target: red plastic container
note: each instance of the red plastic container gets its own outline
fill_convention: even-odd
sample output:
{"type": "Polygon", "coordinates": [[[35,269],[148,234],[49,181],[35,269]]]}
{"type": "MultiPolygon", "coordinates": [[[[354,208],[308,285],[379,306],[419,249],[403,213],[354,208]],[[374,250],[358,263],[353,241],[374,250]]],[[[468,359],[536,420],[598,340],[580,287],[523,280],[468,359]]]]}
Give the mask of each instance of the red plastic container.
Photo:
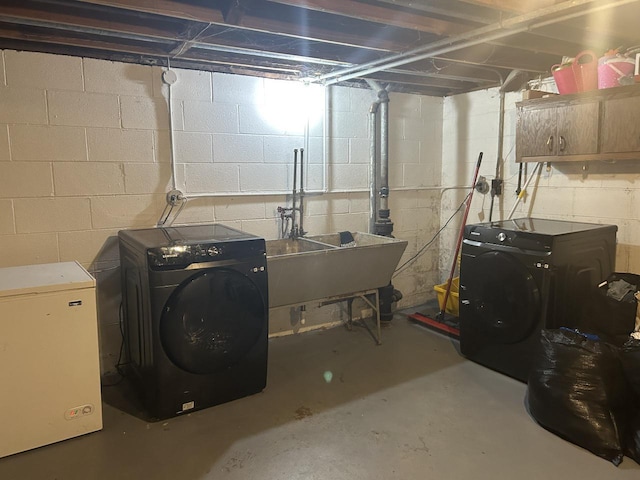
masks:
{"type": "Polygon", "coordinates": [[[572,64],[572,68],[575,80],[577,92],[581,92],[598,89],[598,62],[596,54],[592,51],[586,50],[579,53],[575,58],[572,64]]]}
{"type": "Polygon", "coordinates": [[[578,92],[577,86],[572,64],[567,64],[563,65],[557,64],[551,67],[551,71],[560,94],[569,94],[578,92]]]}

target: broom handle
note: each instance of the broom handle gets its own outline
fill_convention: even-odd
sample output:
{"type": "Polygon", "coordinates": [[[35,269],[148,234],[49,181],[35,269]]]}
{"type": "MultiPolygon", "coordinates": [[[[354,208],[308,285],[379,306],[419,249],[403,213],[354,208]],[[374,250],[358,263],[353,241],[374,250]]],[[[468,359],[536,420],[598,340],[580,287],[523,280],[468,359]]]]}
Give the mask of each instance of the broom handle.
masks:
{"type": "Polygon", "coordinates": [[[464,230],[468,216],[475,187],[483,155],[483,152],[480,152],[476,166],[470,194],[467,199],[464,213],[458,237],[455,251],[445,294],[443,305],[440,312],[440,316],[444,316],[449,295],[450,295],[452,280],[455,272],[455,268],[464,233],[464,230]]]}

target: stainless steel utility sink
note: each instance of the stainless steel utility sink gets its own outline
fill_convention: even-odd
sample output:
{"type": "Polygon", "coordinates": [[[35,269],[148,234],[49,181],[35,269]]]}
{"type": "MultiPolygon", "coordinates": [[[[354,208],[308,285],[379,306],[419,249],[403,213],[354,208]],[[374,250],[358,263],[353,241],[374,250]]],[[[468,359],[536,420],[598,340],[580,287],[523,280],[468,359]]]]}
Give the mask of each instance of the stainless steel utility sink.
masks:
{"type": "Polygon", "coordinates": [[[276,256],[301,253],[336,248],[332,245],[329,245],[309,240],[304,238],[298,239],[287,239],[271,240],[266,242],[267,254],[267,258],[276,256]]]}
{"type": "Polygon", "coordinates": [[[296,239],[273,240],[267,241],[267,261],[269,284],[269,299],[270,307],[291,305],[374,289],[387,285],[407,245],[407,241],[359,232],[353,234],[355,246],[341,247],[339,233],[312,236],[296,239]]]}

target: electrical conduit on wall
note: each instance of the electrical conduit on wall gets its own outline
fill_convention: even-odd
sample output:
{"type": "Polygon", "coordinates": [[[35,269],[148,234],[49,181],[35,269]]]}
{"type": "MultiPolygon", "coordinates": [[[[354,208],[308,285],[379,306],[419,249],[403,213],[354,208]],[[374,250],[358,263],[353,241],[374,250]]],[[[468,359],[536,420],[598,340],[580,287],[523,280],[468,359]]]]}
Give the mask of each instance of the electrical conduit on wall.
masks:
{"type": "MultiPolygon", "coordinates": [[[[162,225],[173,223],[184,207],[188,200],[199,198],[230,197],[270,196],[285,196],[290,194],[290,190],[276,191],[251,191],[188,193],[178,189],[177,172],[177,160],[175,150],[175,131],[173,118],[173,87],[180,79],[170,67],[162,73],[162,81],[167,85],[167,97],[169,117],[169,135],[172,191],[167,193],[167,206],[157,224],[162,225]],[[179,208],[173,218],[169,221],[172,211],[175,207],[179,208]]],[[[329,86],[324,86],[323,91],[324,107],[322,133],[322,188],[307,190],[304,194],[314,196],[327,194],[360,193],[371,193],[371,188],[331,189],[329,182],[329,129],[330,117],[329,86]]],[[[445,186],[418,187],[395,187],[393,191],[405,191],[434,190],[443,192],[450,189],[469,188],[465,186],[445,186]]],[[[304,140],[305,150],[309,153],[310,125],[310,118],[307,112],[304,128],[304,140]]],[[[380,173],[387,192],[389,191],[388,182],[388,153],[384,159],[384,169],[381,164],[380,173]]],[[[377,173],[372,165],[371,179],[374,183],[377,173]]],[[[381,200],[380,208],[387,208],[386,197],[381,200]]],[[[388,145],[385,141],[385,145],[381,145],[381,150],[388,150],[388,145]]],[[[372,216],[375,220],[376,215],[375,211],[372,216]]],[[[381,89],[373,87],[377,92],[381,89]]],[[[376,194],[374,185],[374,196],[376,194]]]]}

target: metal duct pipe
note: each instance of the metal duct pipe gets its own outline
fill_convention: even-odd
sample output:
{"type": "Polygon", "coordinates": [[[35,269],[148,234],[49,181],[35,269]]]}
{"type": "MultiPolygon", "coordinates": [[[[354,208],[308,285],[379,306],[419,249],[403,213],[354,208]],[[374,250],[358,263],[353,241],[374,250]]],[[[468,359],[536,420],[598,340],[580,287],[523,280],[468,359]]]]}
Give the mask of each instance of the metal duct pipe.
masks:
{"type": "Polygon", "coordinates": [[[380,178],[379,199],[378,220],[376,223],[376,235],[392,236],[393,224],[390,219],[390,213],[388,205],[389,188],[388,181],[389,149],[388,150],[389,124],[389,99],[388,92],[382,88],[378,93],[380,108],[380,178]]]}
{"type": "MultiPolygon", "coordinates": [[[[377,133],[378,129],[377,122],[377,115],[379,110],[380,102],[377,100],[371,104],[370,111],[370,187],[369,191],[370,197],[370,204],[369,233],[376,234],[377,210],[378,206],[377,197],[377,179],[378,175],[377,154],[377,133]]],[[[384,89],[374,80],[370,79],[365,79],[378,98],[378,92],[384,89]]]]}
{"type": "Polygon", "coordinates": [[[379,104],[377,101],[371,104],[369,118],[370,116],[370,188],[369,192],[370,198],[369,226],[368,233],[375,234],[375,230],[377,218],[377,200],[376,202],[377,189],[377,115],[379,104]]]}
{"type": "MultiPolygon", "coordinates": [[[[380,114],[380,164],[379,169],[380,183],[380,187],[378,191],[378,212],[377,219],[373,233],[385,236],[391,236],[393,228],[393,224],[389,218],[388,198],[389,194],[388,177],[388,165],[389,109],[389,96],[387,90],[382,88],[375,80],[365,79],[372,89],[377,92],[378,101],[374,103],[380,114]]],[[[377,128],[373,130],[372,141],[375,145],[377,128]]],[[[372,145],[372,159],[376,158],[375,157],[374,145],[372,145]]],[[[374,114],[372,114],[372,121],[375,122],[374,114]]],[[[375,108],[372,104],[370,112],[375,108]]],[[[375,178],[377,182],[377,170],[375,178]]],[[[372,160],[372,165],[376,161],[372,160]]]]}
{"type": "MultiPolygon", "coordinates": [[[[389,96],[387,91],[374,81],[365,79],[372,89],[377,92],[378,100],[372,104],[370,109],[371,127],[371,153],[372,176],[370,188],[370,206],[371,210],[370,217],[370,231],[377,235],[392,236],[393,224],[390,219],[390,213],[388,205],[389,188],[388,183],[388,170],[389,104],[389,96]],[[378,208],[376,217],[376,205],[377,159],[376,151],[377,129],[376,115],[379,111],[380,117],[380,187],[378,191],[378,208]]],[[[393,319],[392,304],[402,299],[402,293],[394,288],[391,282],[378,290],[380,321],[389,322],[393,319]]]]}
{"type": "Polygon", "coordinates": [[[388,144],[389,127],[388,125],[389,117],[388,113],[389,101],[388,93],[384,90],[379,91],[380,107],[380,169],[381,191],[381,204],[380,208],[388,209],[387,201],[388,193],[388,163],[389,159],[388,144]]]}

